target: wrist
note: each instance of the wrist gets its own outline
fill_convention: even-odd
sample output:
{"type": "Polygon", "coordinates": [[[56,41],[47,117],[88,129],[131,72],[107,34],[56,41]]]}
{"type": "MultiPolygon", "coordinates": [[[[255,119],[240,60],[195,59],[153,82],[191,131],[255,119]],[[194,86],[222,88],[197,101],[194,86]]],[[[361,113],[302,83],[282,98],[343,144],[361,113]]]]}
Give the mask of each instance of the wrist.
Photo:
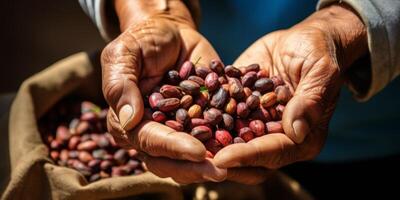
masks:
{"type": "Polygon", "coordinates": [[[150,18],[159,17],[167,19],[173,20],[181,24],[187,25],[194,28],[195,26],[193,20],[189,11],[183,2],[179,0],[114,0],[114,4],[115,8],[120,24],[121,33],[122,32],[132,25],[138,24],[150,18]]]}
{"type": "Polygon", "coordinates": [[[368,49],[367,32],[366,27],[363,23],[357,12],[348,5],[343,3],[338,4],[334,4],[319,11],[309,18],[315,19],[323,30],[326,30],[329,36],[335,44],[336,50],[336,56],[341,67],[346,70],[356,61],[368,53],[368,49]]]}

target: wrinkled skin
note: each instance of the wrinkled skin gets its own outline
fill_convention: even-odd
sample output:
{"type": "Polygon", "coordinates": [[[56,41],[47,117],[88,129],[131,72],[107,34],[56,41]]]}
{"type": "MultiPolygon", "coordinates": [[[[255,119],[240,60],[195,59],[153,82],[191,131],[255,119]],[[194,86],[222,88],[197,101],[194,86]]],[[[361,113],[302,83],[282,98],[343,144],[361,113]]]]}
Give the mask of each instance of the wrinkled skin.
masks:
{"type": "MultiPolygon", "coordinates": [[[[268,134],[245,143],[231,145],[218,152],[214,158],[217,166],[222,168],[261,167],[268,169],[276,169],[294,162],[312,159],[317,156],[324,144],[328,131],[328,126],[336,104],[343,81],[343,74],[347,66],[344,64],[352,61],[338,59],[338,52],[343,50],[340,45],[348,41],[342,41],[326,27],[324,23],[319,22],[311,18],[287,30],[273,32],[261,38],[248,48],[235,62],[234,66],[244,66],[254,63],[259,63],[261,67],[269,71],[270,76],[279,74],[294,94],[293,98],[289,101],[284,111],[282,119],[283,128],[285,133],[268,134]]],[[[265,177],[248,175],[238,182],[252,184],[259,183],[265,177]]],[[[360,34],[365,34],[361,29],[360,34]]]]}
{"type": "MultiPolygon", "coordinates": [[[[257,62],[272,75],[279,74],[294,93],[294,97],[288,104],[283,114],[283,126],[285,134],[270,134],[255,139],[245,144],[233,144],[223,149],[212,159],[205,159],[206,151],[204,145],[186,133],[176,131],[164,125],[143,119],[144,108],[141,96],[149,93],[152,88],[159,84],[163,76],[167,71],[178,67],[186,60],[194,61],[201,57],[200,64],[206,65],[212,59],[219,59],[218,55],[206,39],[196,31],[186,9],[171,10],[171,14],[165,13],[135,17],[135,23],[124,23],[120,17],[122,34],[108,45],[102,53],[103,93],[111,108],[107,120],[109,130],[118,144],[125,148],[134,148],[140,151],[140,157],[151,172],[161,177],[170,177],[182,184],[207,181],[222,181],[226,179],[248,184],[255,184],[267,178],[270,173],[269,169],[274,169],[298,161],[311,159],[319,153],[326,137],[329,120],[332,115],[342,82],[343,72],[353,59],[342,59],[342,55],[347,53],[345,47],[352,47],[353,37],[340,37],[334,34],[341,31],[331,29],[311,18],[287,30],[271,33],[258,40],[241,55],[233,65],[243,66],[257,62]],[[348,43],[337,39],[346,38],[348,43]]],[[[139,8],[135,15],[145,14],[146,9],[139,8]]],[[[344,18],[341,22],[348,23],[349,19],[345,15],[339,14],[344,18]]],[[[151,1],[141,1],[146,3],[151,1]]]]}
{"type": "Polygon", "coordinates": [[[144,108],[141,96],[149,93],[151,89],[157,86],[166,72],[181,65],[183,61],[188,60],[194,61],[201,57],[200,63],[207,63],[212,59],[219,58],[216,52],[206,39],[196,31],[190,21],[176,21],[165,15],[161,14],[149,18],[139,24],[131,25],[117,38],[106,46],[102,54],[103,90],[104,95],[111,108],[107,120],[110,133],[114,136],[117,143],[125,148],[134,148],[142,152],[141,156],[150,171],[161,177],[171,177],[178,182],[183,183],[197,182],[207,180],[220,181],[226,178],[226,170],[216,169],[212,160],[205,159],[206,151],[204,145],[186,133],[176,131],[164,125],[150,121],[142,120],[144,108]],[[127,104],[133,107],[133,114],[121,115],[121,108],[127,104]],[[177,165],[184,173],[177,173],[177,165]]]}

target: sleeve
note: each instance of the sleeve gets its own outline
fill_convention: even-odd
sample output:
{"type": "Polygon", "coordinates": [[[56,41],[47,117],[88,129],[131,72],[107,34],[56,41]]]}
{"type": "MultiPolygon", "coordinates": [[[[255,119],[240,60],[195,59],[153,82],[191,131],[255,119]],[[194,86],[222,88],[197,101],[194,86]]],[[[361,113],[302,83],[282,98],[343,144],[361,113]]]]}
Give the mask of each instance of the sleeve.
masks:
{"type": "Polygon", "coordinates": [[[116,17],[115,11],[113,11],[113,6],[108,4],[113,1],[105,0],[79,0],[80,5],[86,14],[90,17],[93,22],[97,27],[100,33],[104,40],[108,42],[117,37],[120,32],[119,29],[119,23],[116,17]]]}
{"type": "Polygon", "coordinates": [[[365,101],[369,99],[384,88],[388,84],[400,74],[400,0],[320,0],[317,6],[317,9],[321,9],[334,3],[345,2],[358,12],[367,28],[369,53],[370,59],[367,65],[361,66],[357,66],[349,78],[348,84],[356,99],[360,101],[365,101]],[[360,83],[370,83],[368,84],[363,84],[364,88],[360,87],[360,83]]]}

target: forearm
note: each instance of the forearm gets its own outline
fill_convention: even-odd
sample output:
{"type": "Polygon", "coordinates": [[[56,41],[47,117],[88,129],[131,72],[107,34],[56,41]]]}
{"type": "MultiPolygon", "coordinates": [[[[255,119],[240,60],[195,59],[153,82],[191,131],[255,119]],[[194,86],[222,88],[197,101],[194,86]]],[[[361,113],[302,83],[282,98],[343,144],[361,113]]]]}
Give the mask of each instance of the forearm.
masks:
{"type": "Polygon", "coordinates": [[[118,17],[120,24],[121,32],[127,28],[131,25],[137,24],[142,22],[152,17],[158,16],[174,20],[183,24],[188,25],[194,28],[195,24],[193,19],[189,10],[183,2],[179,0],[115,0],[114,3],[116,13],[118,17]]]}

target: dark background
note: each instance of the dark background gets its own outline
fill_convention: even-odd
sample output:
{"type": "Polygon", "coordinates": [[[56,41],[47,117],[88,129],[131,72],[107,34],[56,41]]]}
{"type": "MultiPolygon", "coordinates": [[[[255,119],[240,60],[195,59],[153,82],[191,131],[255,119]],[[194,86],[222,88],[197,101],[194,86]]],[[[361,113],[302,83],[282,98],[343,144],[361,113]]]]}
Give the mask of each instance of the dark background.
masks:
{"type": "Polygon", "coordinates": [[[60,59],[80,51],[91,51],[102,48],[105,44],[97,31],[94,25],[81,9],[77,0],[63,0],[59,1],[49,0],[34,1],[22,0],[18,1],[10,0],[2,0],[0,3],[0,12],[1,26],[0,37],[1,41],[0,60],[0,93],[11,92],[16,91],[23,80],[60,59]]]}

